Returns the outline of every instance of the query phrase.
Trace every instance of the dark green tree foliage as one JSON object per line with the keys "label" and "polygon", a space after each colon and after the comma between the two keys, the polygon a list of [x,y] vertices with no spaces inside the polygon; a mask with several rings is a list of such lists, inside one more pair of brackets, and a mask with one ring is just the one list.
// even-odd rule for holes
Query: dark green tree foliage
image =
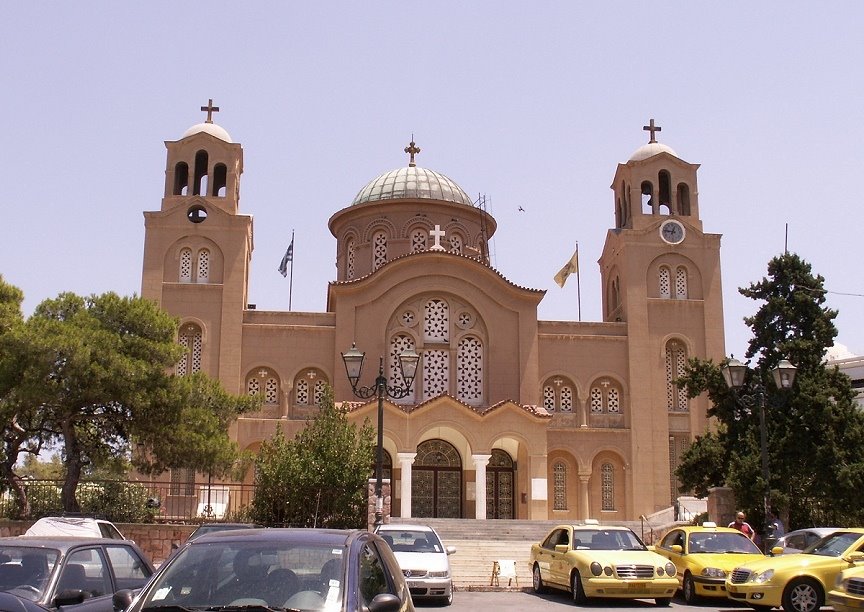
{"label": "dark green tree foliage", "polygon": [[329,389],[318,413],[293,440],[286,440],[280,428],[272,439],[263,443],[256,460],[256,491],[252,506],[252,521],[271,526],[354,528],[365,527],[367,513],[367,484],[373,459],[373,430],[367,421],[361,428],[348,421],[345,411],[334,406],[332,393]]}
{"label": "dark green tree foliage", "polygon": [[[756,314],[745,319],[753,334],[745,358],[755,360],[752,383],[761,381],[766,393],[766,417],[772,505],[788,511],[788,526],[862,524],[864,511],[860,503],[860,491],[864,489],[864,415],[855,405],[850,379],[834,367],[827,367],[823,360],[836,335],[836,311],[825,307],[824,278],[811,272],[811,266],[794,254],[783,254],[769,262],[768,276],[739,292],[762,303]],[[748,409],[727,389],[717,365],[694,359],[681,381],[692,397],[706,391],[712,404],[708,414],[717,418],[717,431],[698,438],[685,455],[677,473],[685,489],[703,493],[711,486],[726,485],[733,488],[740,504],[761,525],[764,484],[761,474],[758,406]],[[785,357],[798,367],[792,391],[778,391],[769,372]]]}

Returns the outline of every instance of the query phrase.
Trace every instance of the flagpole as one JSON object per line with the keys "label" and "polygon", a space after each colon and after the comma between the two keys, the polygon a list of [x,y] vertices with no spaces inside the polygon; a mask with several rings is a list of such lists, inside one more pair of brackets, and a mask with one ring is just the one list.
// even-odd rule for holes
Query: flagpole
{"label": "flagpole", "polygon": [[[292,309],[293,279],[293,264],[294,258],[292,249],[292,255],[290,259],[290,266],[289,289],[289,311],[293,310]],[[294,231],[292,228],[292,234],[291,245],[293,248],[294,242]]]}
{"label": "flagpole", "polygon": [[580,268],[578,258],[578,240],[576,243],[576,259],[577,293],[577,307],[578,319],[581,323],[581,287]]}

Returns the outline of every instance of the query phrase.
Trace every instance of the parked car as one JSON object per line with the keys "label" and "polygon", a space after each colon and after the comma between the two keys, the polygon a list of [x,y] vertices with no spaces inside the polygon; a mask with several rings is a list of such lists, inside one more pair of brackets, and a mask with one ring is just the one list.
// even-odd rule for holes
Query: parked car
{"label": "parked car", "polygon": [[685,600],[690,606],[703,597],[709,597],[726,599],[725,580],[728,573],[735,567],[755,559],[763,558],[762,552],[747,536],[735,529],[717,526],[712,522],[706,522],[701,526],[684,526],[675,528],[666,533],[655,547],[655,551],[675,564],[678,582]]}
{"label": "parked car", "polygon": [[144,554],[133,542],[104,538],[19,536],[0,538],[0,590],[7,592],[49,608],[79,604],[86,601],[88,610],[113,610],[112,597],[115,591],[141,588],[154,571],[153,566]]}
{"label": "parked car", "polygon": [[187,541],[162,565],[136,598],[131,591],[117,593],[114,598],[115,607],[130,612],[159,608],[174,610],[231,608],[252,610],[265,609],[331,610],[385,612],[390,611],[413,612],[414,608],[410,593],[395,556],[382,538],[370,532],[320,529],[264,528],[218,531]]}
{"label": "parked car", "polygon": [[233,523],[214,522],[210,523],[203,523],[196,528],[190,535],[188,540],[193,540],[205,534],[220,531],[260,528],[262,526],[249,523]]}
{"label": "parked car", "polygon": [[735,568],[726,580],[727,595],[733,600],[744,603],[757,610],[782,606],[786,612],[815,612],[824,605],[826,592],[831,588],[840,572],[864,561],[864,528],[852,528],[833,532],[802,552],[765,558]]}
{"label": "parked car", "polygon": [[578,525],[561,525],[556,527],[539,543],[532,545],[530,559],[534,591],[539,593],[550,587],[569,591],[575,604],[586,605],[592,597],[637,599],[653,598],[658,606],[668,606],[678,587],[675,565],[667,559],[648,549],[632,530],[618,526],[601,526],[594,520]]}
{"label": "parked car", "polygon": [[24,535],[29,536],[51,537],[58,536],[72,536],[92,538],[105,538],[125,540],[118,528],[108,520],[91,517],[71,516],[61,516],[57,517],[44,517],[39,519],[25,531]]}
{"label": "parked car", "polygon": [[820,540],[827,535],[829,535],[841,529],[836,527],[814,527],[795,530],[790,532],[779,538],[772,548],[772,554],[778,554],[777,549],[782,548],[782,554],[799,553]]}
{"label": "parked car", "polygon": [[443,545],[436,531],[429,526],[413,524],[388,524],[377,527],[376,531],[388,544],[394,553],[404,575],[413,599],[433,599],[450,606],[453,600],[452,576],[448,556],[456,552],[455,547]]}
{"label": "parked car", "polygon": [[7,612],[46,612],[51,610],[31,601],[7,592],[0,591],[0,610]]}
{"label": "parked car", "polygon": [[834,608],[834,612],[850,612],[864,610],[864,566],[845,570],[836,578],[834,587],[827,595],[827,604]]}

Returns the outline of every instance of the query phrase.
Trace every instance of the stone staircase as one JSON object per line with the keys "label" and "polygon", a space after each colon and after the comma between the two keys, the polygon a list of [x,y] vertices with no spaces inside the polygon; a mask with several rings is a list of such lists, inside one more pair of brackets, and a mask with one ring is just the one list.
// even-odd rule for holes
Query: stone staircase
{"label": "stone staircase", "polygon": [[[531,545],[542,540],[560,521],[491,520],[455,519],[433,519],[427,518],[403,519],[392,517],[391,522],[429,525],[437,531],[445,546],[454,546],[457,550],[450,558],[454,585],[457,590],[525,590],[531,588],[532,578],[529,566]],[[516,579],[499,577],[497,585],[491,585],[494,561],[511,560],[516,561]],[[642,526],[639,522],[631,523],[615,523],[626,525],[640,535]]]}

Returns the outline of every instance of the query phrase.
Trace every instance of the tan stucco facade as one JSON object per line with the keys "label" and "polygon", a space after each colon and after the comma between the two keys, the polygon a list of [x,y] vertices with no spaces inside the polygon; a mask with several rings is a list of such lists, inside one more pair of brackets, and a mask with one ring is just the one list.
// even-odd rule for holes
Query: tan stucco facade
{"label": "tan stucco facade", "polygon": [[326,313],[260,311],[247,305],[249,270],[253,248],[253,218],[239,207],[242,149],[218,125],[206,123],[191,127],[180,140],[167,142],[165,193],[159,210],[146,212],[142,294],[181,320],[180,339],[188,353],[177,374],[202,371],[219,378],[230,392],[262,394],[264,407],[232,424],[231,433],[241,447],[254,450],[278,428],[292,436],[316,410],[316,400],[328,384],[355,421],[377,423],[377,401],[357,400],[347,379],[340,354],[354,344],[367,355],[362,384],[372,384],[381,356],[389,383],[399,385],[395,356],[408,347],[423,355],[419,372],[408,397],[384,401],[384,447],[394,515],[421,517],[632,520],[671,505],[675,487],[672,471],[685,445],[707,428],[705,398],[688,399],[673,383],[688,357],[721,359],[725,353],[718,235],[704,233],[698,214],[697,165],[682,161],[667,147],[651,142],[615,170],[609,228],[599,267],[604,294],[602,322],[538,321],[536,313],[545,291],[517,286],[489,264],[487,244],[498,226],[481,203],[474,203],[442,174],[410,164],[371,181],[352,202],[333,213],[328,226],[335,239],[336,278],[328,285]]}

